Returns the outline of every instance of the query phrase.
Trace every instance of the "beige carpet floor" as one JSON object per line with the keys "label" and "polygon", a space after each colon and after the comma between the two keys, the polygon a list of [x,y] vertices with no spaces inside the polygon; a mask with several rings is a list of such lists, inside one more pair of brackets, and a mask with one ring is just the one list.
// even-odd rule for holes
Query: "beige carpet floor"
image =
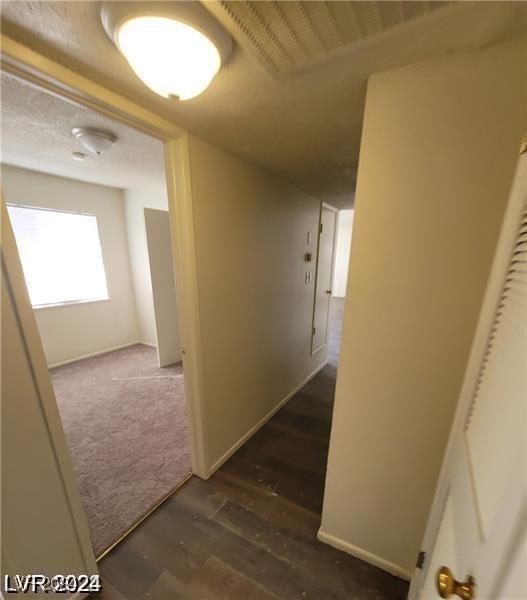
{"label": "beige carpet floor", "polygon": [[188,476],[191,471],[191,461],[182,366],[178,364],[160,369],[157,365],[156,350],[140,344],[56,368],[51,370],[52,382],[85,509],[95,554],[99,555],[124,533],[154,505]]}

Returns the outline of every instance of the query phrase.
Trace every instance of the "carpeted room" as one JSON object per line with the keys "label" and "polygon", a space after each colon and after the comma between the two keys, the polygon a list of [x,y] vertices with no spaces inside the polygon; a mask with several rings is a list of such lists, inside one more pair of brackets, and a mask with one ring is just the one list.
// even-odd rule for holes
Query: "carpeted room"
{"label": "carpeted room", "polygon": [[[159,141],[27,86],[2,75],[3,160],[2,179],[4,193],[59,410],[87,519],[95,555],[100,556],[191,474],[191,459],[177,314],[163,312],[163,306],[176,304],[162,146]],[[102,156],[89,155],[70,132],[79,123],[114,133],[116,140]],[[83,163],[72,159],[72,151],[86,154]],[[24,131],[18,126],[23,115]]]}
{"label": "carpeted room", "polygon": [[96,555],[100,555],[114,543],[154,506],[174,489],[176,482],[184,481],[190,473],[190,456],[182,364],[177,364],[161,369],[157,366],[156,349],[138,344],[52,369],[51,377],[64,429],[85,509]]}

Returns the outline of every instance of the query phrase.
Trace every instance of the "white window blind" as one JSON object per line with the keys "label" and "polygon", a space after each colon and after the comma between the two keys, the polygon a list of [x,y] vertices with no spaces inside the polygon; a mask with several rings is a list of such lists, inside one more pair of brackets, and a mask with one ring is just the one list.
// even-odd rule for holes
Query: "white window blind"
{"label": "white window blind", "polygon": [[108,292],[96,218],[94,215],[58,211],[29,207],[9,205],[8,210],[19,252],[31,302],[34,307],[108,299]]}

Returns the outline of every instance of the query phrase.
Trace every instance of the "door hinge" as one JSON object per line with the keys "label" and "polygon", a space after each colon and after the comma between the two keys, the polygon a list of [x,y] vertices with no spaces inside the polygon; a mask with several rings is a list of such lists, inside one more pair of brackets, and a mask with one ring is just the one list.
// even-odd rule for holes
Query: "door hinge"
{"label": "door hinge", "polygon": [[319,233],[322,233],[323,231],[323,223],[320,223],[319,228]]}
{"label": "door hinge", "polygon": [[313,327],[312,334],[314,336],[316,332],[316,327]]}
{"label": "door hinge", "polygon": [[421,569],[423,568],[424,563],[426,556],[426,552],[421,550],[422,551],[419,551],[416,563],[416,568]]}

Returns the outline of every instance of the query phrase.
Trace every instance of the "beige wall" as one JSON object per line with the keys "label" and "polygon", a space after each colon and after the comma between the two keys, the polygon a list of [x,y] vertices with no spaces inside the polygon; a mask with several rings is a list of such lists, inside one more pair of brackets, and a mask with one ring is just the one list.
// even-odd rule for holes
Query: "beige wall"
{"label": "beige wall", "polygon": [[175,280],[175,276],[170,229],[170,213],[166,210],[144,208],[144,212],[153,302],[155,317],[158,363],[160,367],[174,364],[182,359],[178,319],[178,309]]}
{"label": "beige wall", "polygon": [[168,203],[166,185],[163,180],[159,184],[125,190],[126,224],[128,239],[130,260],[134,293],[137,315],[140,341],[156,346],[156,329],[154,308],[146,232],[144,207],[164,210],[168,210]]}
{"label": "beige wall", "polygon": [[[189,140],[192,195],[193,200],[204,384],[204,416],[210,464],[214,465],[317,368],[325,362],[325,350],[311,357],[310,348],[314,288],[304,282],[303,253],[309,249],[314,252],[320,202],[272,176],[192,136]],[[311,232],[311,246],[307,245],[307,232]]]}
{"label": "beige wall", "polygon": [[519,40],[496,47],[376,75],[369,82],[360,157],[351,261],[321,532],[321,538],[371,560],[384,561],[410,573],[414,567],[462,379],[488,274],[512,179],[521,134],[525,129],[527,54],[525,42]]}
{"label": "beige wall", "polygon": [[2,183],[6,202],[63,210],[86,212],[96,214],[110,300],[106,301],[43,308],[34,310],[46,356],[49,365],[71,360],[87,355],[135,342],[138,338],[138,329],[132,287],[125,220],[123,192],[114,188],[86,183],[9,166],[2,164]]}

